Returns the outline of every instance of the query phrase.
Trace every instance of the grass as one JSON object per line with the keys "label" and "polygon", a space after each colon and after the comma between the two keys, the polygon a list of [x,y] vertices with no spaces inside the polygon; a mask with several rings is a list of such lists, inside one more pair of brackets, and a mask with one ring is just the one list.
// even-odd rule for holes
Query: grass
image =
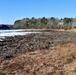
{"label": "grass", "polygon": [[[56,33],[58,32],[54,33],[56,32],[52,33],[48,33],[50,34],[45,36],[50,36],[50,38],[53,37],[51,38],[55,38],[54,41],[55,43],[55,40],[59,40],[59,38],[61,42],[63,40],[62,44],[58,44],[47,49],[41,49],[41,50],[39,49],[31,52],[27,52],[23,54],[21,54],[10,60],[3,60],[3,58],[0,62],[1,63],[0,66],[0,74],[2,73],[6,73],[6,75],[10,75],[10,73],[15,75],[76,75],[76,41],[75,37],[76,39],[75,32],[74,34],[72,33],[66,33],[67,31],[64,33],[58,33],[60,32]],[[66,44],[65,42],[70,38],[70,39]],[[76,30],[72,29],[74,30],[70,30],[72,31],[76,31]],[[44,36],[43,34],[42,36]],[[41,35],[40,36],[41,38]]]}
{"label": "grass", "polygon": [[[7,73],[12,72],[17,74],[15,75],[25,75],[23,74],[32,75],[37,74],[42,75],[46,75],[50,74],[55,75],[60,75],[61,72],[65,74],[63,75],[75,75],[76,73],[76,50],[75,51],[76,47],[76,41],[73,41],[66,44],[62,45],[59,45],[55,47],[53,47],[48,50],[40,51],[40,50],[33,52],[28,52],[25,54],[19,56],[9,61],[10,60],[4,61],[3,60],[2,69],[1,67],[2,71],[10,71]],[[7,75],[9,75],[8,73]]]}

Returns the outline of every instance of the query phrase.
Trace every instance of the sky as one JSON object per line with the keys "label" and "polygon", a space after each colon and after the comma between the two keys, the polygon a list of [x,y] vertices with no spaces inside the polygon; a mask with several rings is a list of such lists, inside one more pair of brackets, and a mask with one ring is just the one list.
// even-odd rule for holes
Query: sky
{"label": "sky", "polygon": [[76,0],[0,0],[0,24],[14,24],[15,20],[22,19],[28,17],[29,18],[33,17],[37,18],[44,17],[48,17],[46,18],[51,17],[61,18],[68,17],[74,17],[75,19],[76,15]]}

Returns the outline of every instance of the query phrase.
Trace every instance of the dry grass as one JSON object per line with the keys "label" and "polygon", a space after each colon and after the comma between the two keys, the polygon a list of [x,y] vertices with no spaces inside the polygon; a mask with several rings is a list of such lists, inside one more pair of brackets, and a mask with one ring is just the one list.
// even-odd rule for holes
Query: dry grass
{"label": "dry grass", "polygon": [[55,47],[49,48],[49,50],[39,50],[32,52],[28,52],[25,54],[19,56],[13,59],[9,60],[3,61],[0,66],[1,66],[0,69],[0,74],[3,73],[11,73],[11,75],[76,75],[76,41],[73,41],[66,44],[62,45],[59,45]]}
{"label": "dry grass", "polygon": [[45,29],[20,29],[18,30],[29,31],[38,31],[36,32],[40,31],[38,32],[43,31],[67,31],[76,32],[76,28],[73,28],[69,30],[61,29],[47,29],[43,28]]}

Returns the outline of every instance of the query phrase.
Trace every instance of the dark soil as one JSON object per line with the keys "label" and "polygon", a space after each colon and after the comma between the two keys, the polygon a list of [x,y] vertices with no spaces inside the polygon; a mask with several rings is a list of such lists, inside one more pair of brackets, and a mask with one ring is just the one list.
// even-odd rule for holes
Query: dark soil
{"label": "dark soil", "polygon": [[65,32],[55,31],[51,31],[49,32],[45,32],[33,34],[28,35],[24,36],[17,36],[11,37],[7,37],[2,41],[0,41],[0,75],[76,75],[76,32],[71,32],[63,31]]}
{"label": "dark soil", "polygon": [[49,49],[51,47],[55,46],[59,44],[64,44],[70,42],[68,41],[76,40],[76,33],[72,32],[60,32],[53,31],[49,32],[44,32],[40,33],[32,34],[26,36],[22,36],[8,37],[5,38],[4,41],[0,41],[0,56],[5,57],[5,56],[9,56],[12,55],[10,56],[21,54],[23,54],[27,52],[30,52],[41,49],[41,50],[44,49]]}

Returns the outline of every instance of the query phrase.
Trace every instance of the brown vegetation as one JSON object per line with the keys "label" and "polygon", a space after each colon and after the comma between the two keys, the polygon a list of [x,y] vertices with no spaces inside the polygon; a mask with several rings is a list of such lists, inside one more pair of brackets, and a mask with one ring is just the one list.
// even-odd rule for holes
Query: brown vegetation
{"label": "brown vegetation", "polygon": [[[34,48],[37,49],[33,51],[29,51],[29,50],[24,53],[17,56],[8,60],[5,60],[1,58],[0,69],[0,74],[6,73],[4,74],[7,75],[76,75],[76,49],[75,51],[76,47],[76,33],[72,32],[50,32],[46,34],[44,33],[45,34],[40,34],[36,35],[36,33],[33,38],[37,39],[35,38],[37,37],[38,38],[38,35],[39,37],[42,37],[43,39],[44,36],[50,38],[48,39],[50,40],[46,39],[47,41],[44,41],[44,44],[46,44],[48,40],[49,41],[53,41],[54,46],[53,44],[53,46],[51,45],[50,44],[48,49],[46,48],[42,49],[44,48]],[[42,43],[43,41],[39,42]],[[35,42],[34,46],[36,44]],[[23,49],[22,51],[24,51]],[[63,36],[64,35],[66,36]],[[36,41],[37,43],[37,40]]]}

